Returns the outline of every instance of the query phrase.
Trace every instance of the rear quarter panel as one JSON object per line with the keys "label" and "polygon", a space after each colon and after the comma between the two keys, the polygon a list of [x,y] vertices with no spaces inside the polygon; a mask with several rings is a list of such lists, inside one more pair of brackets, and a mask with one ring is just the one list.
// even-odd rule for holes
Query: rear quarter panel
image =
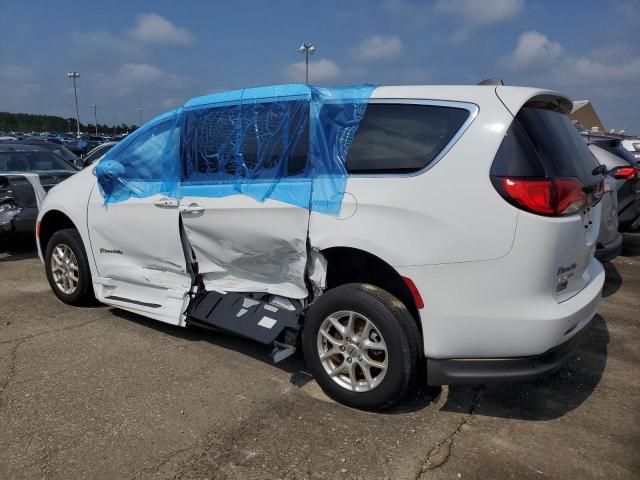
{"label": "rear quarter panel", "polygon": [[499,259],[509,252],[513,243],[518,215],[517,211],[500,197],[490,182],[489,173],[494,156],[513,118],[497,97],[493,87],[380,87],[374,91],[371,101],[398,102],[449,101],[470,103],[477,106],[477,115],[459,139],[438,162],[422,173],[410,175],[350,175],[340,218],[335,218],[315,212],[311,213],[310,234],[312,246],[321,249],[337,246],[345,246],[362,249],[378,256],[394,267]]}

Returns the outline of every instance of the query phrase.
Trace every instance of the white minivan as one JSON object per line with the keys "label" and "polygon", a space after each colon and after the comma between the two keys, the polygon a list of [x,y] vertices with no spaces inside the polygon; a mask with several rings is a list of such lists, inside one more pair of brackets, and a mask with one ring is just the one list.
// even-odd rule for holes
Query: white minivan
{"label": "white minivan", "polygon": [[151,121],[111,150],[102,160],[50,190],[38,217],[37,244],[52,290],[64,303],[79,304],[94,300],[175,325],[208,327],[241,335],[273,347],[273,361],[283,360],[301,346],[309,369],[327,394],[345,404],[361,408],[385,408],[400,400],[421,371],[432,385],[522,380],[548,372],[564,364],[597,311],[604,279],[603,267],[594,257],[599,225],[603,178],[596,162],[567,116],[572,102],[557,92],[530,88],[499,86],[391,86],[336,89],[289,85],[218,93],[190,100],[182,108]]}

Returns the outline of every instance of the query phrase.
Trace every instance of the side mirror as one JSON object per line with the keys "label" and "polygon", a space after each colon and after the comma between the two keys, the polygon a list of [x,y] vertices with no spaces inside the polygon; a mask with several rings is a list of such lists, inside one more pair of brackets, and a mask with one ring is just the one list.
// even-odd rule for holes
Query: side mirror
{"label": "side mirror", "polygon": [[96,175],[98,184],[103,194],[103,195],[110,196],[117,192],[119,188],[122,188],[123,183],[121,178],[125,173],[125,167],[120,162],[113,160],[106,160],[98,163],[94,170],[94,174]]}

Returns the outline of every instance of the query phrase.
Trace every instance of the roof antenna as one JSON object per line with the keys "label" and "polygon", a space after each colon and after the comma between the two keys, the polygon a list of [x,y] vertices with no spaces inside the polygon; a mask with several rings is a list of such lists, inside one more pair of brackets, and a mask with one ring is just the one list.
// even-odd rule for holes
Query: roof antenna
{"label": "roof antenna", "polygon": [[477,84],[477,85],[488,86],[503,86],[504,84],[503,80],[501,79],[485,79]]}

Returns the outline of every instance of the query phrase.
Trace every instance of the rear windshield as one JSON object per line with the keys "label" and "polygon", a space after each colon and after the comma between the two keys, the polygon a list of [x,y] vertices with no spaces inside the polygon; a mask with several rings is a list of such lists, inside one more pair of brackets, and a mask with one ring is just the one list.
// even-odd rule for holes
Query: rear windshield
{"label": "rear windshield", "polygon": [[549,176],[560,177],[575,177],[582,181],[584,185],[591,185],[597,183],[601,178],[591,172],[599,165],[578,132],[566,115],[559,112],[533,107],[523,107],[517,115],[516,119],[538,154]]}
{"label": "rear windshield", "polygon": [[377,104],[373,103],[368,106],[364,117],[360,123],[347,157],[347,169],[349,173],[406,173],[419,171],[429,165],[458,132],[470,114],[466,109],[441,106],[400,104]]}
{"label": "rear windshield", "polygon": [[20,172],[43,171],[61,170],[76,171],[74,167],[66,161],[55,154],[47,151],[10,151],[8,152],[0,152],[0,172]]}

